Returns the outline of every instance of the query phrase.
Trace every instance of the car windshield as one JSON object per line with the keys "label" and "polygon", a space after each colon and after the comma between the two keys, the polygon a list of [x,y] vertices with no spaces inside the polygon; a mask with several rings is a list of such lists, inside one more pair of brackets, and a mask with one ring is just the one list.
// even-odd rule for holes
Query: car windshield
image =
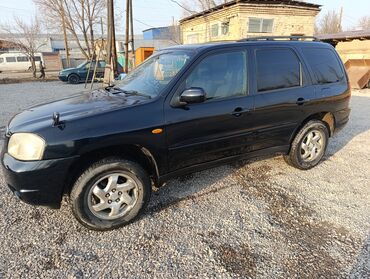
{"label": "car windshield", "polygon": [[160,93],[166,86],[189,61],[191,57],[192,53],[188,51],[163,51],[150,58],[130,73],[120,82],[115,86],[124,91],[132,91],[149,96],[153,98],[159,95]]}

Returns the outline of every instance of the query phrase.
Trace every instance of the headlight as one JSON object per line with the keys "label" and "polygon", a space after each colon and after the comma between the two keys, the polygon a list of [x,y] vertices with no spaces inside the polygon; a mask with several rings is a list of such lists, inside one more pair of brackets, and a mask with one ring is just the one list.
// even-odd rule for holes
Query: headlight
{"label": "headlight", "polygon": [[45,142],[42,138],[37,135],[29,133],[14,133],[10,138],[8,145],[8,153],[13,157],[19,160],[27,161],[36,160],[40,160],[42,159],[45,147]]}

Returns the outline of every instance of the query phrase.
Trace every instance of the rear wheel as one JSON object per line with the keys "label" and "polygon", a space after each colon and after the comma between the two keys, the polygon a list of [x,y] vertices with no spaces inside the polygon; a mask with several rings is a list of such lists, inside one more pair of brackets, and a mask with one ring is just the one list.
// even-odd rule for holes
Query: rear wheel
{"label": "rear wheel", "polygon": [[299,169],[306,170],[318,165],[324,155],[326,151],[327,146],[329,137],[329,132],[327,127],[322,121],[316,120],[312,120],[303,126],[296,136],[291,145],[290,151],[288,155],[284,156],[285,161],[289,164]]}
{"label": "rear wheel", "polygon": [[109,158],[96,163],[90,166],[80,177],[74,184],[71,194],[72,209],[75,216],[79,222],[90,229],[101,230],[107,230],[117,228],[126,225],[142,212],[146,206],[150,198],[151,192],[151,183],[148,175],[142,167],[135,163],[130,161],[114,158]]}
{"label": "rear wheel", "polygon": [[72,74],[68,76],[68,83],[73,84],[78,84],[80,79],[79,80],[79,76],[74,74]]}

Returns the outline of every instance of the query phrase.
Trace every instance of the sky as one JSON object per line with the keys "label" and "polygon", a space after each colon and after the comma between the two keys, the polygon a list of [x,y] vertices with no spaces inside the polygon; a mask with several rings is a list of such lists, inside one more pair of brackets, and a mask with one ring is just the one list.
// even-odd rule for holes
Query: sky
{"label": "sky", "polygon": [[[134,29],[136,34],[140,34],[144,30],[152,27],[156,27],[170,25],[173,19],[177,20],[181,19],[183,12],[181,8],[169,0],[133,0],[134,24]],[[339,11],[342,6],[344,10],[343,19],[343,24],[344,30],[353,29],[361,16],[370,15],[370,0],[306,0],[309,2],[323,5],[321,15],[330,10],[334,10]],[[0,0],[0,23],[11,23],[14,16],[20,17],[29,20],[37,11],[32,0]],[[116,13],[124,11],[124,6],[125,0],[115,0],[117,7]],[[123,33],[124,27],[124,21],[122,20],[117,27],[118,33]]]}

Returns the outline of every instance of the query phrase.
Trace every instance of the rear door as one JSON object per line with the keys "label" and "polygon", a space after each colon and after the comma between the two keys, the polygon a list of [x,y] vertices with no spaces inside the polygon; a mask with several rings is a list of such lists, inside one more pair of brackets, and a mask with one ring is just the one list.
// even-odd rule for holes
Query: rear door
{"label": "rear door", "polygon": [[255,75],[252,92],[255,97],[254,125],[256,130],[256,138],[254,150],[258,150],[266,148],[288,146],[292,136],[299,125],[310,113],[315,96],[315,92],[305,66],[294,48],[287,46],[256,46],[253,50]]}
{"label": "rear door", "polygon": [[104,77],[105,67],[106,64],[105,61],[101,61],[103,60],[99,61],[97,66],[96,73],[96,77],[98,78],[102,78]]}
{"label": "rear door", "polygon": [[194,87],[201,87],[206,93],[208,98],[204,103],[190,104],[185,107],[179,108],[173,107],[169,103],[165,108],[166,133],[167,135],[169,170],[174,171],[182,168],[213,161],[227,157],[238,155],[249,150],[251,137],[250,124],[253,120],[249,117],[249,113],[253,108],[253,96],[248,95],[248,77],[247,72],[248,54],[246,49],[239,49],[224,50],[210,53],[198,59],[198,63],[191,68],[180,83],[172,99],[176,98],[186,89]]}

